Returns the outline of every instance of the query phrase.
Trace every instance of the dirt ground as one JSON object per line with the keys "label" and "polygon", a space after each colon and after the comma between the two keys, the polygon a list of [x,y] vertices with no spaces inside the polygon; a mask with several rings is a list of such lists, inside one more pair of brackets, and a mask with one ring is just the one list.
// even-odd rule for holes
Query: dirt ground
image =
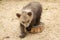
{"label": "dirt ground", "polygon": [[20,13],[22,7],[26,5],[26,4],[30,2],[31,1],[0,1],[0,40],[60,40],[60,3],[58,2],[49,2],[37,1],[40,2],[42,5],[43,9],[41,21],[42,22],[46,25],[44,26],[45,28],[43,31],[43,32],[35,34],[29,34],[24,38],[23,39],[19,38],[20,32],[19,22],[16,16],[16,13],[20,12],[18,13]]}

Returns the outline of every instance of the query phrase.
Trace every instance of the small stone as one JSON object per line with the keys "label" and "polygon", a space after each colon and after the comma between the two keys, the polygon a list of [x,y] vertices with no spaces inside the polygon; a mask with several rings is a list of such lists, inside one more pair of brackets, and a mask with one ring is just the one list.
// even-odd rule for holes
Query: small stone
{"label": "small stone", "polygon": [[6,37],[4,38],[11,38],[8,36]]}

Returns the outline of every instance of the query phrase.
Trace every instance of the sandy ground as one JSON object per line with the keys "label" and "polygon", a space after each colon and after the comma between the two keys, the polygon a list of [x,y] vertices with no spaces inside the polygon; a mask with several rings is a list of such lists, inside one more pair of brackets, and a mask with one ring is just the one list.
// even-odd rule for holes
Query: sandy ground
{"label": "sandy ground", "polygon": [[43,32],[35,34],[29,34],[24,38],[23,39],[19,38],[20,32],[19,22],[16,16],[16,13],[19,12],[20,13],[22,7],[26,5],[26,4],[30,2],[28,1],[1,1],[0,4],[0,40],[60,40],[60,10],[59,12],[60,8],[60,3],[56,2],[42,2],[38,1],[42,4],[43,9],[41,22],[42,22],[46,25],[44,26],[45,28],[43,31]]}

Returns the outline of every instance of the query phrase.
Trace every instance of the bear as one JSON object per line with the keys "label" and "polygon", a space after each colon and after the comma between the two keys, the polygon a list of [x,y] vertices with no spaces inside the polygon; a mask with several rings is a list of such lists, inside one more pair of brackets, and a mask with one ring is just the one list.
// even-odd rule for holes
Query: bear
{"label": "bear", "polygon": [[27,32],[31,31],[31,29],[35,26],[39,25],[40,23],[41,16],[42,12],[42,7],[40,3],[38,2],[31,2],[25,6],[21,9],[21,13],[16,13],[16,15],[18,18],[20,23],[21,33],[20,37],[23,38],[26,36],[26,31],[29,31]]}

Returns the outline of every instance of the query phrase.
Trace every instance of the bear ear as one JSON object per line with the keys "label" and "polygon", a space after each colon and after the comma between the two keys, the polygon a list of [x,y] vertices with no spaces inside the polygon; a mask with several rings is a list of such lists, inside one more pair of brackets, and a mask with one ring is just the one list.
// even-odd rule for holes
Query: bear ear
{"label": "bear ear", "polygon": [[16,12],[16,15],[19,19],[21,15],[22,14],[17,13]]}
{"label": "bear ear", "polygon": [[30,16],[32,15],[32,12],[30,12],[26,13]]}

